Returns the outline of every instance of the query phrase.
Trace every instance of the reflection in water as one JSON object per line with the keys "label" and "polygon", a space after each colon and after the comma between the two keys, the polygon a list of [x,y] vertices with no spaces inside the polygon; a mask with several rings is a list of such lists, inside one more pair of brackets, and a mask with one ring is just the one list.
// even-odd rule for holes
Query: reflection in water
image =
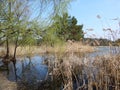
{"label": "reflection in water", "polygon": [[[44,58],[39,56],[35,56],[31,58],[26,58],[23,60],[22,61],[18,60],[17,60],[16,64],[16,68],[17,78],[18,81],[23,80],[29,83],[38,82],[44,80],[45,80],[47,74],[48,68],[45,64],[44,66],[43,63]],[[9,80],[10,80],[14,81],[15,79],[15,75],[13,63],[11,62],[9,65],[9,76],[8,74],[9,78],[8,76]]]}
{"label": "reflection in water", "polygon": [[16,81],[15,71],[13,62],[10,62],[8,65],[9,72],[8,79],[11,81]]}
{"label": "reflection in water", "polygon": [[[17,60],[16,65],[16,70],[17,68],[16,74],[17,72],[17,80],[19,81],[23,80],[29,83],[37,83],[45,80],[47,75],[48,69],[47,65],[44,65],[43,62],[45,59],[43,57],[39,56],[35,56],[31,58],[25,58],[25,59],[21,61],[22,60]],[[81,86],[85,84],[88,84],[89,74],[91,75],[91,80],[93,81],[97,81],[97,78],[96,77],[99,72],[99,68],[94,67],[93,62],[95,61],[95,57],[97,56],[101,56],[109,54],[119,54],[120,52],[120,47],[96,47],[97,51],[92,53],[86,54],[83,61],[84,61],[83,64],[87,63],[88,66],[83,66],[82,71],[82,76],[78,75],[77,78],[79,81],[79,85]],[[9,65],[9,71],[10,69],[9,76],[9,80],[15,81],[14,80],[15,78],[13,65],[11,62]],[[76,90],[77,85],[76,81],[73,81],[74,90]],[[53,60],[56,58],[49,58]],[[73,59],[76,59],[74,56]],[[76,58],[80,59],[79,57]]]}
{"label": "reflection in water", "polygon": [[0,59],[0,66],[4,65],[2,61],[2,59]]}

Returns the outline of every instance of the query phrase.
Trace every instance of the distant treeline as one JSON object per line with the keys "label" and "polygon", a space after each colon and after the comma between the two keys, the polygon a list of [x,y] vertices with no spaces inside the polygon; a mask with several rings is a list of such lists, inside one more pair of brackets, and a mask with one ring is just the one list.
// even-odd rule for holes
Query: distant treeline
{"label": "distant treeline", "polygon": [[101,39],[95,38],[84,38],[83,41],[84,44],[88,44],[92,46],[120,46],[120,39],[118,39],[114,41],[106,39],[99,38]]}

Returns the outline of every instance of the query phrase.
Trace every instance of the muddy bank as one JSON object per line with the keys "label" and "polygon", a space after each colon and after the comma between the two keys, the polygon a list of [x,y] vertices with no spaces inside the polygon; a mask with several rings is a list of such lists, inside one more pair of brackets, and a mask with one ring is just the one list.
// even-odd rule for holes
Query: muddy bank
{"label": "muddy bank", "polygon": [[16,82],[12,82],[8,80],[7,76],[7,72],[6,71],[2,71],[2,73],[0,70],[0,90],[17,90],[17,83]]}

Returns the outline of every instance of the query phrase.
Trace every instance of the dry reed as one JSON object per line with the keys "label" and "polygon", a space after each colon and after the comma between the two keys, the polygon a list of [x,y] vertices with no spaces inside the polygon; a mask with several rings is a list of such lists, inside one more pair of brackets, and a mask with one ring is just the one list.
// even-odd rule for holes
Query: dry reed
{"label": "dry reed", "polygon": [[94,60],[91,65],[91,58],[87,58],[87,61],[85,61],[86,59],[81,58],[77,57],[73,54],[71,54],[67,57],[63,57],[62,60],[63,60],[62,64],[58,59],[56,66],[55,64],[55,67],[51,66],[53,67],[52,74],[53,82],[55,82],[54,85],[59,83],[58,87],[59,86],[61,85],[63,86],[63,90],[73,90],[74,87],[73,83],[74,85],[75,83],[77,87],[74,90],[119,90],[120,88],[120,55],[116,55],[111,57],[112,56],[106,56],[98,57],[94,58]]}
{"label": "dry reed", "polygon": [[[80,42],[75,42],[71,43],[67,42],[65,44],[61,45],[55,45],[54,47],[50,46],[43,45],[41,46],[27,46],[21,47],[20,45],[17,49],[17,51],[16,55],[19,56],[27,56],[27,55],[31,56],[37,54],[44,54],[48,53],[55,54],[59,54],[60,55],[64,53],[69,53],[73,52],[76,53],[80,53],[93,52],[94,50],[94,48],[90,46],[86,45],[84,45]],[[5,53],[5,47],[0,47],[4,49],[0,50],[0,56],[3,56]],[[14,51],[14,46],[11,45],[10,48],[10,55],[13,55]]]}

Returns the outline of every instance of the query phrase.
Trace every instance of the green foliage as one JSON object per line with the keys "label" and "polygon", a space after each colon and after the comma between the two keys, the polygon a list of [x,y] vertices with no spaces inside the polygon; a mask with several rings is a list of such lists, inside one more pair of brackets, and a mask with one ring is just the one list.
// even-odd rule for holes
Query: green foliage
{"label": "green foliage", "polygon": [[68,40],[73,40],[78,41],[82,38],[84,38],[83,31],[82,32],[83,25],[77,25],[77,21],[75,17],[68,16],[68,15],[69,14],[65,13],[61,16],[57,14],[53,19],[53,21],[52,25],[50,25],[47,29],[46,27],[45,32],[43,36],[43,42],[47,44],[48,45],[50,44],[52,46],[57,43],[58,44],[59,42],[59,44],[63,43]]}
{"label": "green foliage", "polygon": [[33,35],[34,35],[36,30],[38,29],[35,29],[39,27],[34,28],[35,26],[35,24],[34,24],[29,21],[29,17],[28,6],[27,0],[23,0],[26,2],[21,2],[21,0],[7,0],[5,1],[1,1],[0,6],[1,8],[0,12],[1,10],[0,19],[0,33],[1,31],[0,38],[1,40],[6,42],[6,46],[7,50],[6,54],[9,58],[9,50],[10,44],[13,44],[15,46],[14,51],[14,59],[16,55],[16,50],[18,46],[23,45],[21,46],[28,44],[26,45],[31,45],[35,44],[36,39],[35,38]]}
{"label": "green foliage", "polygon": [[[59,0],[0,0],[0,40],[2,40],[2,41],[7,43],[5,43],[7,50],[6,54],[7,52],[9,55],[9,48],[10,44],[13,44],[15,46],[14,51],[14,57],[18,46],[23,45],[21,46],[28,45],[35,45],[37,40],[41,38],[43,36],[45,42],[48,43],[53,44],[57,42],[58,43],[61,41],[57,35],[55,31],[56,29],[56,27],[52,28],[49,29],[51,30],[46,30],[46,32],[44,32],[44,28],[43,27],[49,28],[48,25],[51,22],[49,21],[44,26],[42,20],[43,21],[47,21],[43,19],[49,16],[50,19],[49,20],[58,14],[59,15],[64,12],[66,11],[68,5],[72,0],[67,0],[63,1]],[[39,6],[38,9],[40,14],[38,14],[33,16],[30,11],[32,11],[32,13],[36,12],[30,9],[35,8],[37,7],[35,6]],[[37,2],[35,1],[39,1],[40,7],[38,4],[34,5],[33,5],[29,3]],[[46,13],[42,18],[40,15],[41,14],[43,15],[44,12],[50,13],[48,16]],[[53,11],[49,12],[49,10],[51,10]],[[41,17],[39,19],[38,15],[39,16]],[[62,9],[62,8],[66,8],[66,9]],[[44,11],[47,10],[48,10],[48,11]],[[35,19],[36,17],[36,21]],[[41,21],[42,23],[40,23]],[[52,15],[54,16],[51,16]],[[31,17],[33,18],[30,18]]]}
{"label": "green foliage", "polygon": [[55,46],[53,45],[57,44],[61,44],[65,41],[63,41],[57,36],[56,31],[56,27],[50,27],[45,31],[45,35],[43,37],[43,42],[47,45]]}
{"label": "green foliage", "polygon": [[54,17],[54,22],[52,26],[53,27],[55,27],[56,31],[55,31],[58,37],[61,38],[61,39],[66,41],[67,40],[73,40],[78,41],[82,38],[84,38],[83,32],[82,27],[83,29],[83,25],[77,25],[77,19],[74,17],[68,16],[67,12],[66,14],[65,12],[62,16],[58,15],[56,15],[55,19]]}

